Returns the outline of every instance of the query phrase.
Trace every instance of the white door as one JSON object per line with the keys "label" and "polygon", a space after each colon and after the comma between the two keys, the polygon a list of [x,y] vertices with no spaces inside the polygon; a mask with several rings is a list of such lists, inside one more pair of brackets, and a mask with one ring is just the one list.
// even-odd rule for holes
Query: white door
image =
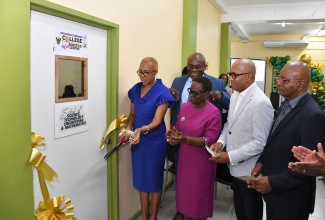
{"label": "white door", "polygon": [[[30,78],[31,88],[31,129],[32,131],[45,136],[46,146],[37,149],[47,156],[45,160],[56,172],[60,176],[54,180],[54,185],[47,184],[51,198],[64,194],[66,198],[70,198],[74,207],[75,217],[79,220],[88,220],[92,219],[101,220],[108,220],[107,199],[107,169],[106,162],[103,158],[106,152],[99,150],[100,142],[105,132],[106,126],[106,63],[107,31],[56,17],[33,11],[31,15],[31,74]],[[80,31],[87,34],[88,60],[88,99],[86,102],[88,106],[88,130],[60,138],[55,138],[55,108],[57,104],[55,102],[55,54],[54,49],[55,43],[55,32],[58,26]],[[38,206],[38,203],[43,200],[38,180],[37,172],[34,171],[34,188],[35,210]]]}

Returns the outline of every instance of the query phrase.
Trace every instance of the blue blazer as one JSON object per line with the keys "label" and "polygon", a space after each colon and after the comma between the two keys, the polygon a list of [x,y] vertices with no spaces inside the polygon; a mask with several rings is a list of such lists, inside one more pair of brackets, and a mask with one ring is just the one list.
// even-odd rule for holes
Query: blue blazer
{"label": "blue blazer", "polygon": [[[215,105],[222,113],[222,109],[228,110],[229,108],[230,97],[226,90],[224,83],[222,80],[208,75],[209,74],[204,73],[204,76],[211,80],[212,84],[212,91],[218,90],[218,91],[222,92],[223,96],[221,101],[216,103]],[[171,121],[173,125],[175,125],[177,120],[177,116],[179,112],[180,109],[182,92],[184,88],[186,82],[189,77],[189,74],[185,76],[175,78],[173,82],[171,87],[179,91],[180,95],[180,99],[178,100],[173,108],[171,108]]]}

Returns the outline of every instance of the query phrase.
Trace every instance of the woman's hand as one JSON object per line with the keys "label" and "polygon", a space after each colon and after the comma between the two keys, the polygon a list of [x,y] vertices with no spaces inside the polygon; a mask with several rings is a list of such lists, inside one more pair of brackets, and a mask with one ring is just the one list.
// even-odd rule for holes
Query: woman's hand
{"label": "woman's hand", "polygon": [[186,138],[184,134],[175,129],[173,129],[166,132],[166,136],[167,142],[171,145],[176,145],[180,143],[185,139],[186,141]]}
{"label": "woman's hand", "polygon": [[134,135],[134,139],[133,140],[129,139],[130,140],[130,144],[138,144],[140,140],[141,132],[141,128],[137,128],[136,130],[135,128]]}
{"label": "woman's hand", "polygon": [[125,133],[127,132],[120,132],[119,135],[119,142],[124,143],[128,142],[129,140],[129,136]]}

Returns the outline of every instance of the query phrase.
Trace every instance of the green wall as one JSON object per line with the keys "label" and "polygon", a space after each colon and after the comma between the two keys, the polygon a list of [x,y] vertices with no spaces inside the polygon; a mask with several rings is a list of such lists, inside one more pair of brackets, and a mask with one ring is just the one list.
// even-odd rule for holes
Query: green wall
{"label": "green wall", "polygon": [[192,53],[196,52],[197,44],[197,28],[198,6],[198,0],[183,0],[183,25],[182,46],[182,64],[181,68],[182,68],[187,65],[187,59]]}
{"label": "green wall", "polygon": [[220,70],[219,72],[220,74],[229,72],[230,68],[230,57],[231,39],[231,32],[230,23],[222,23],[221,26],[221,32],[220,51]]}
{"label": "green wall", "polygon": [[0,57],[1,61],[0,70],[1,77],[0,84],[0,92],[1,96],[0,101],[1,105],[0,112],[0,136],[1,150],[0,159],[1,163],[0,170],[1,177],[0,186],[0,218],[8,220],[33,219],[33,197],[32,168],[28,163],[31,150],[31,133],[30,128],[31,124],[30,115],[30,62],[29,57],[30,37],[29,33],[30,25],[30,2],[25,0],[1,0],[0,7],[0,24],[1,30]]}

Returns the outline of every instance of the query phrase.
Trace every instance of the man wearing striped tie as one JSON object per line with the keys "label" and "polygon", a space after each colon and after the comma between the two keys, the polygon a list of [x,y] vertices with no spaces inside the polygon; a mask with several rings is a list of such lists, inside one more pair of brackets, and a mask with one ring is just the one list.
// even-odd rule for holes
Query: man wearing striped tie
{"label": "man wearing striped tie", "polygon": [[325,114],[323,109],[314,100],[308,93],[309,84],[311,76],[310,69],[306,63],[298,61],[294,61],[286,64],[280,72],[277,83],[279,94],[283,96],[286,100],[282,105],[276,118],[263,152],[258,161],[251,175],[256,177],[262,174],[256,182],[248,181],[248,187],[262,193],[266,206],[267,220],[305,220],[309,218],[310,213],[313,213],[315,201],[315,194],[316,182],[315,177],[297,173],[288,168],[288,163],[297,161],[292,152],[292,146],[297,146],[301,145],[312,151],[316,149],[317,142],[325,143]]}

